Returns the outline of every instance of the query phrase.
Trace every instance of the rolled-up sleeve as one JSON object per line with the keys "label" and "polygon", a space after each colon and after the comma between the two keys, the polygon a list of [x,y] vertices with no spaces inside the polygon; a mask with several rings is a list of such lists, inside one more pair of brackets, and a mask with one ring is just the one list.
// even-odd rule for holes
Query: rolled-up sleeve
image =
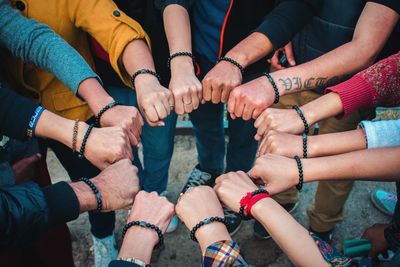
{"label": "rolled-up sleeve", "polygon": [[72,21],[74,21],[76,27],[81,28],[95,39],[109,55],[110,62],[113,68],[127,86],[131,87],[130,77],[122,63],[122,55],[126,46],[134,40],[142,39],[150,46],[150,39],[139,23],[128,16],[119,9],[113,1],[105,0],[87,0],[83,1],[79,0],[70,0],[68,7],[69,15]]}
{"label": "rolled-up sleeve", "polygon": [[368,148],[377,148],[392,147],[396,147],[400,146],[400,120],[384,120],[380,121],[362,121],[360,124],[361,127],[365,129],[366,138],[367,140],[367,144]]}
{"label": "rolled-up sleeve", "polygon": [[263,21],[255,31],[265,34],[273,45],[274,49],[277,49],[287,44],[293,37],[300,30],[310,21],[314,14],[314,9],[312,4],[307,1],[297,0],[283,0],[285,1],[280,1],[273,11],[266,15]]}

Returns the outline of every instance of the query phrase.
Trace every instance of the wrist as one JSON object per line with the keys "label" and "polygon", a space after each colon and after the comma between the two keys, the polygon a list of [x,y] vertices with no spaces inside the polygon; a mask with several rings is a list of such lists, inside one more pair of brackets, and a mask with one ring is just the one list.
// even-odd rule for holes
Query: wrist
{"label": "wrist", "polygon": [[[138,227],[131,227],[127,232],[123,241],[121,248],[119,252],[118,258],[134,258],[142,261],[149,265],[151,256],[154,246],[158,243],[158,235],[153,233],[154,231],[137,226]],[[140,242],[137,241],[140,240]]]}
{"label": "wrist", "polygon": [[187,56],[180,56],[173,58],[171,61],[171,75],[186,74],[195,74],[193,60],[191,57]]}
{"label": "wrist", "polygon": [[318,112],[315,112],[315,110],[317,109],[313,108],[312,102],[309,103],[304,105],[300,107],[306,120],[310,126],[314,124],[319,121],[318,116]]}
{"label": "wrist", "polygon": [[240,64],[243,68],[245,68],[249,65],[249,61],[250,61],[247,55],[247,54],[239,52],[240,51],[231,50],[224,56],[230,58],[234,60]]}
{"label": "wrist", "polygon": [[251,213],[255,220],[261,221],[260,219],[267,209],[268,211],[270,206],[271,208],[275,202],[276,205],[276,202],[271,198],[263,198],[253,205],[252,210],[251,208]]}
{"label": "wrist", "polygon": [[[77,151],[73,151],[75,152],[79,152],[82,145],[85,134],[87,131],[89,127],[89,125],[84,122],[82,122],[80,121],[78,125],[78,131],[77,135],[76,144]],[[71,141],[71,145],[70,148],[72,148],[72,143]],[[73,130],[71,130],[72,135],[73,134]],[[97,129],[93,129],[94,132]],[[71,140],[72,141],[72,138],[70,138]]]}
{"label": "wrist", "polygon": [[135,78],[135,88],[137,91],[141,91],[143,90],[148,91],[155,87],[160,85],[158,78],[150,74],[144,73],[139,75]]}
{"label": "wrist", "polygon": [[214,223],[208,224],[203,226],[197,230],[195,235],[197,239],[201,249],[203,253],[203,255],[207,248],[207,247],[214,243],[218,241],[225,240],[232,240],[232,239],[228,232],[226,227],[223,223],[215,222]]}
{"label": "wrist", "polygon": [[95,196],[92,190],[83,182],[77,182],[69,184],[75,193],[77,197],[79,203],[80,209],[80,213],[88,211],[96,210],[97,206],[97,201]]}

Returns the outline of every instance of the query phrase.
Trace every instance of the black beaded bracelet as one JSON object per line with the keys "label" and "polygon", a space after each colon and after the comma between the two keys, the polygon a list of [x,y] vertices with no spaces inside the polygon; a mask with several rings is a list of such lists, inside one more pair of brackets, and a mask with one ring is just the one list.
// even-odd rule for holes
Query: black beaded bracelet
{"label": "black beaded bracelet", "polygon": [[147,228],[153,230],[157,233],[159,240],[159,241],[155,247],[156,249],[161,247],[163,245],[164,241],[164,237],[162,232],[160,228],[157,226],[153,224],[143,221],[133,221],[128,223],[124,226],[122,236],[122,238],[123,240],[129,228],[133,227],[134,226],[139,226],[145,228]]}
{"label": "black beaded bracelet", "polygon": [[191,229],[190,237],[194,242],[198,242],[196,237],[195,234],[198,229],[203,226],[209,224],[213,222],[219,222],[224,224],[227,225],[227,223],[225,219],[220,217],[210,217],[201,221],[193,227],[192,231]]}
{"label": "black beaded bracelet", "polygon": [[304,180],[303,171],[301,160],[298,156],[295,156],[294,159],[296,160],[299,173],[299,182],[296,186],[297,190],[300,191],[302,190]]}
{"label": "black beaded bracelet", "polygon": [[120,105],[120,103],[116,101],[112,102],[103,107],[95,117],[95,125],[96,127],[100,127],[101,126],[100,123],[101,118],[104,113],[108,110],[118,105]]}
{"label": "black beaded bracelet", "polygon": [[196,62],[195,57],[191,52],[178,52],[176,53],[175,53],[169,56],[167,63],[167,66],[169,70],[171,66],[171,62],[175,57],[184,56],[191,57],[194,64]]}
{"label": "black beaded bracelet", "polygon": [[[243,220],[248,220],[253,219],[249,217],[244,214],[244,212],[245,206],[241,206],[239,210],[239,213],[238,213],[242,219]],[[265,189],[263,188],[260,188],[256,190],[251,193],[252,198],[253,197],[259,194],[265,193],[268,194],[270,193]]]}
{"label": "black beaded bracelet", "polygon": [[97,188],[88,178],[83,177],[78,180],[81,181],[85,183],[91,188],[94,193],[95,194],[97,203],[97,207],[96,211],[101,211],[102,209],[102,197],[100,192]]}
{"label": "black beaded bracelet", "polygon": [[229,57],[224,56],[219,58],[218,58],[216,63],[218,64],[219,63],[222,61],[226,61],[236,66],[240,70],[243,75],[244,71],[244,67],[239,63],[233,59]]}
{"label": "black beaded bracelet", "polygon": [[309,133],[309,126],[307,121],[301,109],[296,105],[295,106],[294,104],[293,109],[295,109],[297,113],[300,117],[304,125],[304,133],[308,135]]}
{"label": "black beaded bracelet", "polygon": [[136,77],[142,74],[149,74],[155,76],[160,82],[161,80],[161,78],[159,74],[154,71],[153,71],[149,69],[141,69],[137,71],[131,76],[131,80],[133,88],[135,88],[135,81]]}
{"label": "black beaded bracelet", "polygon": [[267,77],[267,78],[271,84],[273,88],[275,93],[275,97],[274,104],[280,103],[279,102],[280,96],[278,87],[277,86],[274,80],[270,74],[265,72],[262,74]]}
{"label": "black beaded bracelet", "polygon": [[305,133],[303,133],[303,158],[307,158],[308,154],[307,151],[308,135]]}
{"label": "black beaded bracelet", "polygon": [[78,156],[79,159],[83,159],[84,158],[84,154],[87,141],[88,138],[91,132],[94,127],[94,126],[92,123],[88,128],[86,132],[82,141],[82,142]]}

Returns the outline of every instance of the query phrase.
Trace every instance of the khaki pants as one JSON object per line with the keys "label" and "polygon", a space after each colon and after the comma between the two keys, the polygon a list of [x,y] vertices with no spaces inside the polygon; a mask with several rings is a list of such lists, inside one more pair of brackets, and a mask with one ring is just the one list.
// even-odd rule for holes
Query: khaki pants
{"label": "khaki pants", "polygon": [[[327,182],[319,182],[315,196],[315,201],[308,210],[309,219],[311,228],[318,232],[323,232],[331,230],[335,225],[343,220],[344,205],[351,191],[353,182],[351,181],[342,181],[338,182],[331,181]],[[375,113],[371,110],[367,111],[357,111],[340,120],[333,118],[328,119],[318,123],[319,127],[319,134],[323,134],[347,131],[356,129],[359,122],[364,119],[372,119]],[[288,95],[281,97],[280,103],[274,106],[278,108],[292,108],[293,105],[301,106],[317,98],[322,95],[312,91],[305,91],[300,93]],[[294,203],[298,201],[298,192],[295,188],[274,196],[274,199],[281,204]]]}

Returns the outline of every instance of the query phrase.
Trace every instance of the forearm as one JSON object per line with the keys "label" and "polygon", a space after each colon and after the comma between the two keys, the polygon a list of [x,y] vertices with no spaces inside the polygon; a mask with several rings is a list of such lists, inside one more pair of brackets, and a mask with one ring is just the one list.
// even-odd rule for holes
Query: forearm
{"label": "forearm", "polygon": [[118,258],[134,258],[142,261],[148,264],[150,263],[153,250],[154,247],[157,242],[158,238],[154,231],[147,229],[139,227],[131,227],[126,234],[119,252]]}
{"label": "forearm", "polygon": [[[126,47],[122,56],[122,61],[125,68],[128,73],[132,75],[136,72],[141,69],[149,69],[155,71],[155,68],[151,52],[149,48],[146,43],[142,40],[136,40],[129,43]],[[146,81],[158,81],[156,77],[148,74],[140,75],[136,77],[135,84],[135,89],[139,90],[143,88],[146,89]]]}
{"label": "forearm", "polygon": [[[192,52],[191,30],[190,25],[190,21],[188,11],[183,7],[176,4],[172,4],[167,6],[164,10],[163,14],[164,26],[166,35],[168,42],[170,54],[171,55],[178,52]],[[180,69],[190,70],[188,71],[194,72],[193,62],[190,57],[176,57],[171,62],[171,70],[172,74]]]}
{"label": "forearm", "polygon": [[308,154],[309,158],[328,156],[341,154],[354,151],[361,150],[366,148],[366,139],[364,133],[362,129],[359,129],[351,131],[336,133],[311,136],[308,137]]}
{"label": "forearm", "polygon": [[304,181],[307,182],[333,180],[359,180],[382,181],[397,181],[400,176],[400,170],[398,167],[400,163],[400,148],[396,147],[397,148],[389,148],[362,150],[339,155],[309,159],[302,159],[304,175]]}
{"label": "forearm", "polygon": [[263,34],[258,32],[254,32],[238,44],[227,53],[226,56],[231,58],[235,60],[243,66],[244,68],[256,62],[264,57],[269,54],[273,50],[273,46],[271,42],[267,36]]}
{"label": "forearm", "polygon": [[318,98],[300,107],[309,125],[311,125],[323,120],[333,117],[342,113],[343,107],[341,100],[338,94],[334,93],[329,93]]}
{"label": "forearm", "polygon": [[[306,229],[302,226],[274,200],[270,198],[262,199],[252,207],[252,214],[255,218],[257,220],[262,223],[265,228],[274,240],[290,259],[295,266],[330,266],[323,258],[314,241]],[[303,257],[305,252],[308,257]]]}
{"label": "forearm", "polygon": [[110,103],[114,101],[114,100],[104,89],[97,79],[93,78],[90,78],[85,80],[79,85],[78,89],[78,93],[88,104],[93,113],[96,114],[105,106]]}

